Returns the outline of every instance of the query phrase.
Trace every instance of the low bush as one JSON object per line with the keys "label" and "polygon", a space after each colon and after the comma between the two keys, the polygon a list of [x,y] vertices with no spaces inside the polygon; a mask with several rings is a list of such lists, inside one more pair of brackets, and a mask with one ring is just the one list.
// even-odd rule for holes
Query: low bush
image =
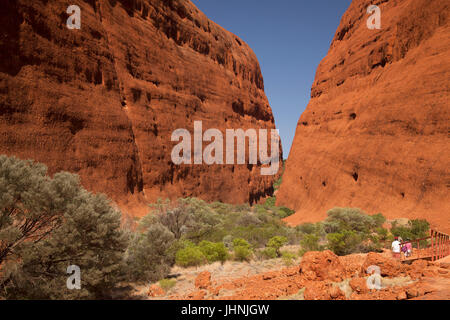
{"label": "low bush", "polygon": [[176,256],[176,264],[182,267],[186,267],[197,266],[201,265],[207,262],[207,259],[201,250],[196,246],[189,246],[184,248],[177,251]]}
{"label": "low bush", "polygon": [[314,234],[305,234],[300,242],[301,247],[300,251],[300,255],[302,255],[306,252],[311,251],[320,251],[324,248],[319,244],[319,236],[318,236]]}
{"label": "low bush", "polygon": [[285,245],[288,241],[286,237],[280,236],[273,236],[268,242],[266,246],[267,248],[271,248],[275,249],[276,255],[279,257],[281,255],[280,250],[281,247]]}
{"label": "low bush", "polygon": [[264,259],[274,259],[278,257],[277,252],[275,248],[271,247],[268,247],[262,250],[261,249],[261,254]]}
{"label": "low bush", "polygon": [[233,246],[234,256],[235,260],[240,261],[248,261],[251,257],[252,253],[251,246],[245,239],[239,238],[237,238],[233,240]]}
{"label": "low bush", "polygon": [[132,234],[132,238],[125,254],[125,267],[127,271],[129,279],[133,281],[156,281],[166,276],[169,272],[174,260],[170,253],[170,249],[174,240],[173,234],[163,225],[158,223],[149,226],[145,232],[141,233],[140,232]]}
{"label": "low bush", "polygon": [[290,252],[285,251],[281,253],[281,255],[283,262],[286,266],[291,266],[296,258],[296,256],[295,254]]}
{"label": "low bush", "polygon": [[[90,193],[82,187],[78,176],[65,172],[56,173],[51,178],[47,173],[47,167],[38,163],[0,155],[0,263],[1,267],[0,278],[0,299],[102,299],[110,297],[118,282],[123,280],[123,258],[127,245],[127,235],[121,228],[121,214],[104,195]],[[80,290],[69,290],[66,285],[68,277],[67,270],[70,265],[77,265],[82,273]]]}
{"label": "low bush", "polygon": [[413,240],[422,238],[427,237],[429,233],[429,229],[430,225],[426,220],[418,219],[408,221],[408,226],[398,226],[396,222],[394,222],[391,229],[391,232],[394,236],[398,236],[405,240],[408,239]]}
{"label": "low bush", "polygon": [[224,244],[225,243],[218,242],[220,243],[215,243],[208,241],[203,240],[199,244],[199,248],[200,250],[206,258],[209,263],[215,262],[218,261],[223,262],[227,260],[228,256],[229,256],[228,251]]}
{"label": "low bush", "polygon": [[332,251],[338,255],[345,255],[359,251],[357,250],[361,243],[361,238],[356,231],[350,230],[343,230],[340,232],[327,234],[328,246]]}
{"label": "low bush", "polygon": [[176,284],[176,280],[174,279],[163,279],[158,282],[160,287],[166,292],[170,291]]}

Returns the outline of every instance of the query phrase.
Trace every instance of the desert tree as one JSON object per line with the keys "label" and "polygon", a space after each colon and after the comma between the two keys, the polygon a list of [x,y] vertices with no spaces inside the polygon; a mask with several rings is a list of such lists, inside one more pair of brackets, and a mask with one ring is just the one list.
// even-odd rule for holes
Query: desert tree
{"label": "desert tree", "polygon": [[[82,187],[78,176],[65,172],[57,173],[52,178],[47,175],[47,168],[43,164],[0,156],[0,239],[1,247],[0,294],[7,298],[22,299],[59,299],[106,298],[110,296],[115,286],[120,280],[123,273],[123,257],[127,244],[127,240],[121,228],[121,215],[104,195],[96,195],[87,191]],[[68,276],[66,268],[72,264],[81,268],[81,290],[69,290],[66,285]]]}

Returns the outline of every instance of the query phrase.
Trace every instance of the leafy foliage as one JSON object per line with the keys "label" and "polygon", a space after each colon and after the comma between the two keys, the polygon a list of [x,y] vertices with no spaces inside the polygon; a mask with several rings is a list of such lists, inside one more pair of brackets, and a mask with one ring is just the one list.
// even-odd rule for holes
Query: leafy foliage
{"label": "leafy foliage", "polygon": [[327,234],[328,245],[331,250],[338,255],[344,255],[352,253],[358,251],[356,250],[361,242],[361,237],[356,231],[350,230],[343,230],[340,232]]}
{"label": "leafy foliage", "polygon": [[[79,299],[86,298],[95,299],[108,297],[122,275],[122,259],[127,243],[125,234],[120,227],[121,219],[120,212],[113,208],[107,198],[102,195],[93,195],[81,187],[78,176],[63,172],[54,175],[53,179],[45,175],[47,171],[45,166],[31,162],[0,156],[0,210],[1,214],[0,225],[0,244],[2,257],[0,261],[4,263],[0,277],[0,290],[7,298],[22,299]],[[78,265],[81,270],[81,290],[70,290],[66,288],[67,267],[71,265]]]}
{"label": "leafy foliage", "polygon": [[233,240],[233,244],[234,258],[239,261],[247,261],[251,258],[252,252],[251,245],[244,239],[240,238],[237,238]]}
{"label": "leafy foliage", "polygon": [[281,253],[281,256],[283,260],[283,263],[287,266],[288,266],[292,265],[296,257],[297,256],[293,253],[286,251],[285,251]]}
{"label": "leafy foliage", "polygon": [[314,234],[305,234],[300,242],[301,248],[300,254],[303,255],[305,252],[310,251],[320,251],[324,248],[318,243],[320,239],[318,235]]}
{"label": "leafy foliage", "polygon": [[207,262],[207,259],[199,247],[195,246],[188,246],[184,248],[177,251],[176,256],[176,264],[183,267],[199,266]]}
{"label": "leafy foliage", "polygon": [[176,284],[176,280],[174,279],[163,279],[158,282],[160,287],[166,292],[167,292],[173,288]]}
{"label": "leafy foliage", "polygon": [[149,226],[144,232],[132,233],[130,244],[126,252],[125,265],[130,280],[139,281],[156,281],[168,275],[173,261],[169,252],[170,247],[174,241],[174,235],[166,227],[159,223],[158,223]]}
{"label": "leafy foliage", "polygon": [[228,251],[224,244],[220,242],[216,243],[204,240],[199,243],[199,248],[200,250],[206,258],[209,263],[217,261],[223,262],[227,260],[228,256],[229,256]]}
{"label": "leafy foliage", "polygon": [[275,249],[276,255],[279,256],[281,255],[280,250],[281,247],[285,245],[288,241],[286,237],[280,236],[273,236],[268,242],[266,247],[272,248]]}

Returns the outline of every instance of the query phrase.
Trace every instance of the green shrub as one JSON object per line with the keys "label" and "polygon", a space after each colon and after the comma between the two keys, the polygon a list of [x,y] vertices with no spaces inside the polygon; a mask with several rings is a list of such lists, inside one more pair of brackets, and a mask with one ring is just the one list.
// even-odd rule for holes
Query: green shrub
{"label": "green shrub", "polygon": [[[52,178],[47,175],[47,169],[44,165],[11,157],[0,156],[0,262],[2,269],[0,276],[0,296],[10,299],[99,299],[108,298],[122,277],[123,268],[122,261],[127,244],[126,235],[121,228],[121,215],[104,195],[95,195],[87,191],[81,186],[79,176],[65,172],[55,173]],[[68,277],[67,269],[71,264],[81,268],[81,290],[69,290],[65,285]]]}
{"label": "green shrub", "polygon": [[286,207],[277,207],[276,211],[280,219],[283,219],[292,215],[296,212],[295,211]]}
{"label": "green shrub", "polygon": [[251,246],[245,239],[239,238],[237,238],[233,240],[233,247],[241,247],[250,248]]}
{"label": "green shrub", "polygon": [[344,230],[339,233],[331,233],[327,235],[328,245],[329,249],[333,251],[336,255],[346,255],[351,253],[358,252],[358,249],[362,241],[360,237],[357,232],[349,230]]}
{"label": "green shrub", "polygon": [[247,261],[251,258],[252,252],[250,244],[244,239],[240,238],[237,238],[233,240],[233,244],[234,258],[239,261]]}
{"label": "green shrub", "polygon": [[155,281],[165,277],[165,276],[169,274],[171,266],[173,263],[173,258],[170,253],[169,249],[170,249],[174,240],[173,234],[165,227],[158,223],[153,225],[152,225],[143,233],[137,233],[133,235],[128,248],[126,252],[125,265],[127,269],[129,279],[135,281]]}
{"label": "green shrub", "polygon": [[264,207],[268,209],[269,209],[275,206],[276,198],[274,197],[270,197],[268,198],[267,198],[264,204]]}
{"label": "green shrub", "polygon": [[223,238],[223,242],[227,249],[232,249],[233,243],[233,237],[230,235],[228,235]]}
{"label": "green shrub", "polygon": [[203,264],[207,262],[207,259],[199,248],[195,246],[189,246],[179,250],[176,254],[176,264],[183,267],[198,266]]}
{"label": "green shrub", "polygon": [[387,229],[382,227],[380,227],[376,229],[376,233],[378,234],[380,240],[386,241],[388,238],[389,233]]}
{"label": "green shrub", "polygon": [[261,214],[267,214],[267,208],[265,206],[261,205],[259,205],[259,204],[255,206],[256,213]]}
{"label": "green shrub", "polygon": [[205,241],[200,242],[199,247],[201,251],[208,261],[210,263],[217,261],[219,261],[223,262],[227,260],[229,254],[227,249],[223,243],[215,243],[207,241],[203,240]]}
{"label": "green shrub", "polygon": [[166,256],[171,265],[174,265],[176,262],[176,254],[178,251],[187,247],[195,247],[195,244],[188,240],[182,239],[175,239],[175,240],[171,242],[166,251]]}
{"label": "green shrub", "polygon": [[369,233],[377,226],[378,218],[373,218],[365,213],[359,209],[355,208],[335,208],[327,211],[328,217],[323,223],[326,233],[338,233],[344,230],[349,230],[357,232]]}
{"label": "green shrub", "polygon": [[[408,221],[408,226],[398,226],[394,222],[391,229],[391,233],[395,236],[401,237],[404,241],[407,239],[414,240],[424,238],[429,235],[429,229],[430,225],[426,220],[422,219],[416,219]],[[427,240],[423,240],[419,242],[422,247],[428,245]]]}
{"label": "green shrub", "polygon": [[319,239],[320,240],[318,236],[314,234],[305,234],[300,242],[300,244],[302,248],[303,253],[309,251],[320,251],[323,249],[322,248],[319,243]]}
{"label": "green shrub", "polygon": [[305,224],[298,225],[296,228],[299,232],[307,234],[311,234],[315,232],[316,229],[315,224],[311,223],[303,223]]}
{"label": "green shrub", "polygon": [[381,228],[384,223],[386,222],[386,218],[384,217],[382,213],[380,213],[370,216],[374,222],[376,227],[377,227]]}
{"label": "green shrub", "polygon": [[275,249],[277,256],[280,256],[281,254],[279,250],[283,246],[288,242],[286,237],[282,236],[273,236],[268,242],[266,246],[266,247],[270,247]]}
{"label": "green shrub", "polygon": [[235,260],[240,261],[249,261],[251,257],[252,253],[252,249],[241,246],[236,246],[238,247],[234,247],[234,256]]}
{"label": "green shrub", "polygon": [[159,286],[166,292],[167,292],[173,288],[176,284],[176,280],[174,279],[163,279],[159,281]]}
{"label": "green shrub", "polygon": [[296,255],[295,254],[290,252],[284,251],[281,255],[283,261],[286,266],[288,266],[292,265],[296,257]]}
{"label": "green shrub", "polygon": [[154,209],[152,213],[156,216],[158,221],[172,232],[177,240],[183,238],[196,240],[214,231],[216,225],[220,223],[220,215],[212,209],[205,201],[194,198],[186,198],[184,199],[178,199],[175,203],[171,204],[168,200],[164,201],[158,200],[158,204],[149,205]]}
{"label": "green shrub", "polygon": [[238,220],[238,224],[241,226],[247,227],[252,226],[254,227],[259,225],[262,223],[260,219],[258,218],[256,214],[250,212],[246,212],[242,214],[241,214]]}
{"label": "green shrub", "polygon": [[261,251],[262,256],[266,259],[273,259],[277,258],[277,252],[275,248],[271,247],[268,247]]}
{"label": "green shrub", "polygon": [[411,229],[411,232],[413,236],[413,239],[417,239],[427,237],[429,234],[430,224],[424,219],[415,219],[408,222]]}

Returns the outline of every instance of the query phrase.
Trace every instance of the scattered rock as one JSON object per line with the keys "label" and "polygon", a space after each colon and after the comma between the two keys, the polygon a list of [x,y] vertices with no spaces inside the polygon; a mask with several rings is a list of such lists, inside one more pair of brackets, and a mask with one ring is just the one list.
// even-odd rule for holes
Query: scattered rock
{"label": "scattered rock", "polygon": [[198,290],[200,291],[196,291],[188,295],[187,298],[189,300],[204,300],[207,294],[206,291],[202,290]]}
{"label": "scattered rock", "polygon": [[301,274],[305,276],[309,280],[322,280],[341,281],[345,275],[344,276],[345,270],[340,261],[337,255],[329,250],[319,252],[308,252],[303,255],[300,265],[300,270]]}
{"label": "scattered rock", "polygon": [[359,294],[366,293],[370,290],[369,289],[367,286],[367,279],[363,278],[352,278],[349,283],[349,284],[353,291],[354,291]]}
{"label": "scattered rock", "polygon": [[367,256],[362,266],[361,272],[367,274],[367,269],[371,266],[375,266],[380,268],[381,276],[386,277],[396,277],[407,271],[407,267],[403,265],[400,261],[390,257],[378,253],[370,252]]}
{"label": "scattered rock", "polygon": [[195,287],[199,289],[206,289],[211,286],[211,273],[208,271],[204,271],[200,273],[195,280]]}
{"label": "scattered rock", "polygon": [[165,293],[163,289],[157,284],[152,284],[149,288],[148,292],[148,296],[151,297],[160,297],[165,295]]}
{"label": "scattered rock", "polygon": [[398,300],[405,300],[407,299],[407,295],[406,292],[403,291],[399,293],[396,298]]}

